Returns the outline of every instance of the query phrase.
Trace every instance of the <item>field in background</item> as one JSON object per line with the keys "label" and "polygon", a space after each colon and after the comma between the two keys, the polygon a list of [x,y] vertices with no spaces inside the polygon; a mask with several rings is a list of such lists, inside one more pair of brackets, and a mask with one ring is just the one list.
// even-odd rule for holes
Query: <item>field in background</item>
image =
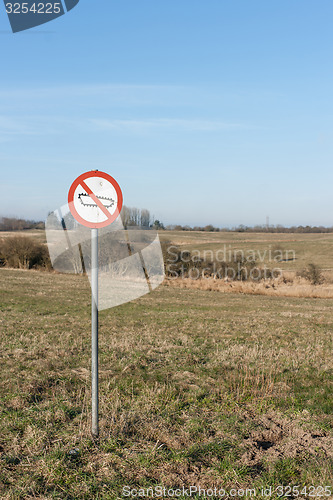
{"label": "field in background", "polygon": [[[242,281],[207,278],[201,279],[170,279],[166,281],[169,286],[195,290],[199,289],[219,291],[223,293],[238,293],[292,297],[327,298],[333,298],[333,235],[329,233],[323,234],[305,234],[220,232],[169,231],[160,233],[161,240],[176,245],[183,251],[190,251],[193,255],[198,254],[207,260],[224,260],[230,262],[239,256],[249,257],[256,256],[256,268],[274,270],[274,280],[254,280]],[[308,268],[308,264],[313,264],[321,277],[320,283],[315,283],[297,275]],[[174,255],[169,252],[171,263]]]}
{"label": "field in background", "polygon": [[191,251],[197,249],[203,253],[206,250],[211,250],[215,253],[226,245],[227,251],[243,250],[245,252],[252,249],[263,257],[266,249],[266,256],[262,263],[271,264],[268,259],[269,255],[269,249],[273,250],[278,246],[284,251],[294,251],[296,256],[296,261],[279,262],[279,264],[284,271],[294,271],[299,270],[310,262],[312,262],[319,266],[324,270],[333,271],[333,233],[327,233],[318,234],[314,233],[292,233],[288,234],[284,233],[252,233],[230,232],[210,232],[178,231],[166,231],[159,233],[162,240],[171,242]]}
{"label": "field in background", "polygon": [[14,237],[12,236],[28,237],[32,238],[39,242],[44,243],[46,243],[46,238],[45,231],[43,230],[24,230],[22,231],[1,231],[0,234],[0,239],[3,238]]}
{"label": "field in background", "polygon": [[[220,293],[207,290],[191,290],[162,286],[150,295],[100,314],[100,359],[101,437],[99,445],[90,439],[90,293],[86,277],[43,272],[0,269],[1,309],[1,340],[0,499],[56,498],[63,499],[121,498],[123,485],[146,488],[160,484],[166,487],[199,486],[203,488],[257,488],[282,485],[332,485],[333,455],[332,424],[332,300],[277,297]],[[325,254],[333,236],[310,235],[323,262],[330,263]],[[246,243],[251,235],[239,235],[237,245]],[[299,235],[298,245],[306,251],[305,235]],[[192,235],[181,233],[183,240]]]}
{"label": "field in background", "polygon": [[[272,264],[269,260],[269,250],[274,251],[278,246],[283,252],[290,251],[294,251],[296,259],[278,263],[284,271],[296,271],[301,269],[311,261],[320,267],[325,271],[332,272],[331,276],[333,280],[333,233],[252,233],[230,232],[208,232],[186,231],[159,231],[161,241],[168,242],[175,245],[179,245],[183,250],[199,250],[202,254],[206,251],[211,251],[216,252],[225,248],[229,251],[241,250],[246,253],[250,249],[263,257],[262,263]],[[46,243],[45,231],[41,230],[27,230],[29,231],[0,232],[0,239],[13,236],[28,236],[33,238],[42,243]]]}

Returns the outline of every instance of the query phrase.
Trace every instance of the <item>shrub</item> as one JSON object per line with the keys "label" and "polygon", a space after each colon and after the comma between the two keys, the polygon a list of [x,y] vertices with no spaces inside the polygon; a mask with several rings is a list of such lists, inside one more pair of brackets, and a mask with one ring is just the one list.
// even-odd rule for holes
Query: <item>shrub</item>
{"label": "shrub", "polygon": [[48,251],[45,245],[37,242],[32,238],[21,236],[13,236],[11,237],[3,238],[0,242],[0,263],[5,266],[22,269],[29,269],[41,267],[50,269],[51,267]]}
{"label": "shrub", "polygon": [[324,278],[322,274],[321,269],[317,265],[313,263],[309,263],[306,268],[305,268],[296,274],[299,274],[297,275],[304,278],[311,282],[314,285],[318,285],[323,283],[324,282]]}

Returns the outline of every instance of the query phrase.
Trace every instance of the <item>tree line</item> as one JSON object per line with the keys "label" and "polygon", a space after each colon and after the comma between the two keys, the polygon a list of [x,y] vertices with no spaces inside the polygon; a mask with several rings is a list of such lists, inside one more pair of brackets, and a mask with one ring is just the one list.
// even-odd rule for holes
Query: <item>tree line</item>
{"label": "tree line", "polygon": [[20,218],[10,217],[0,217],[0,231],[19,231],[31,229],[44,229],[44,222],[40,221],[28,220]]}
{"label": "tree line", "polygon": [[183,226],[181,225],[169,225],[164,229],[171,231],[195,231],[218,232],[236,232],[259,233],[333,233],[333,227],[315,226],[304,226],[300,225],[287,227],[280,225],[273,226],[259,225],[250,226],[240,225],[236,227],[216,227],[210,224],[205,226],[194,226],[192,227],[188,225]]}
{"label": "tree line", "polygon": [[[136,227],[147,228],[164,229],[163,224],[159,221],[154,219],[151,215],[149,210],[145,209],[139,209],[135,207],[128,207],[124,205],[121,212],[121,217],[124,227],[127,228]],[[63,230],[64,229],[70,230],[76,227],[77,223],[70,212],[66,214],[59,220],[57,216],[53,211],[48,216],[48,227],[54,226],[56,228],[62,226]]]}
{"label": "tree line", "polygon": [[[130,227],[135,227],[152,228],[170,231],[194,231],[217,232],[234,232],[257,233],[333,233],[333,227],[303,225],[286,227],[282,225],[256,225],[252,226],[240,225],[236,227],[229,228],[225,227],[217,227],[211,224],[203,226],[175,225],[169,225],[165,227],[161,221],[155,219],[148,209],[141,209],[134,207],[128,207],[124,205],[121,212],[122,220],[125,228]],[[44,229],[46,224],[42,221],[27,220],[22,218],[8,217],[0,217],[0,231],[18,231],[36,229]],[[63,222],[63,228],[72,229],[73,223],[72,216],[70,215],[64,217]]]}
{"label": "tree line", "polygon": [[136,226],[148,228],[153,226],[155,221],[151,215],[149,210],[145,209],[141,209],[134,207],[128,207],[124,205],[121,212],[122,221],[125,228],[133,226]]}

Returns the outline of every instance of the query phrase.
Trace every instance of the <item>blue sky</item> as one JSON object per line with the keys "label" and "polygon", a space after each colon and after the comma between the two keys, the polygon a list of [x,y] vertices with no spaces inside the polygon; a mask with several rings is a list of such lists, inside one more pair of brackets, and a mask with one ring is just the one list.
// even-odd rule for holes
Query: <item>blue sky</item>
{"label": "blue sky", "polygon": [[98,1],[80,0],[78,6],[64,16],[40,27],[12,35],[4,7],[0,6],[0,35],[2,59],[0,86],[0,148],[1,180],[0,215],[13,215],[41,219],[50,211],[66,202],[68,189],[77,176],[90,169],[104,170],[114,176],[122,187],[125,205],[146,208],[166,224],[177,223],[195,225],[214,224],[218,226],[264,224],[268,215],[272,224],[292,224],[332,225],[333,147],[333,4],[330,0],[314,1],[212,0],[158,0]]}

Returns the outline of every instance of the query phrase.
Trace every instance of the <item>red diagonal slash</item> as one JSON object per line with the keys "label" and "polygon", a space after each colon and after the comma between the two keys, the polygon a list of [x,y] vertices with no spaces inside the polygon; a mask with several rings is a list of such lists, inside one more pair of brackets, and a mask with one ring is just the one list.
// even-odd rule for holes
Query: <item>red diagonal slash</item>
{"label": "red diagonal slash", "polygon": [[80,183],[83,188],[102,211],[106,216],[109,219],[111,219],[112,215],[111,214],[106,208],[103,204],[97,197],[83,180],[81,180]]}

